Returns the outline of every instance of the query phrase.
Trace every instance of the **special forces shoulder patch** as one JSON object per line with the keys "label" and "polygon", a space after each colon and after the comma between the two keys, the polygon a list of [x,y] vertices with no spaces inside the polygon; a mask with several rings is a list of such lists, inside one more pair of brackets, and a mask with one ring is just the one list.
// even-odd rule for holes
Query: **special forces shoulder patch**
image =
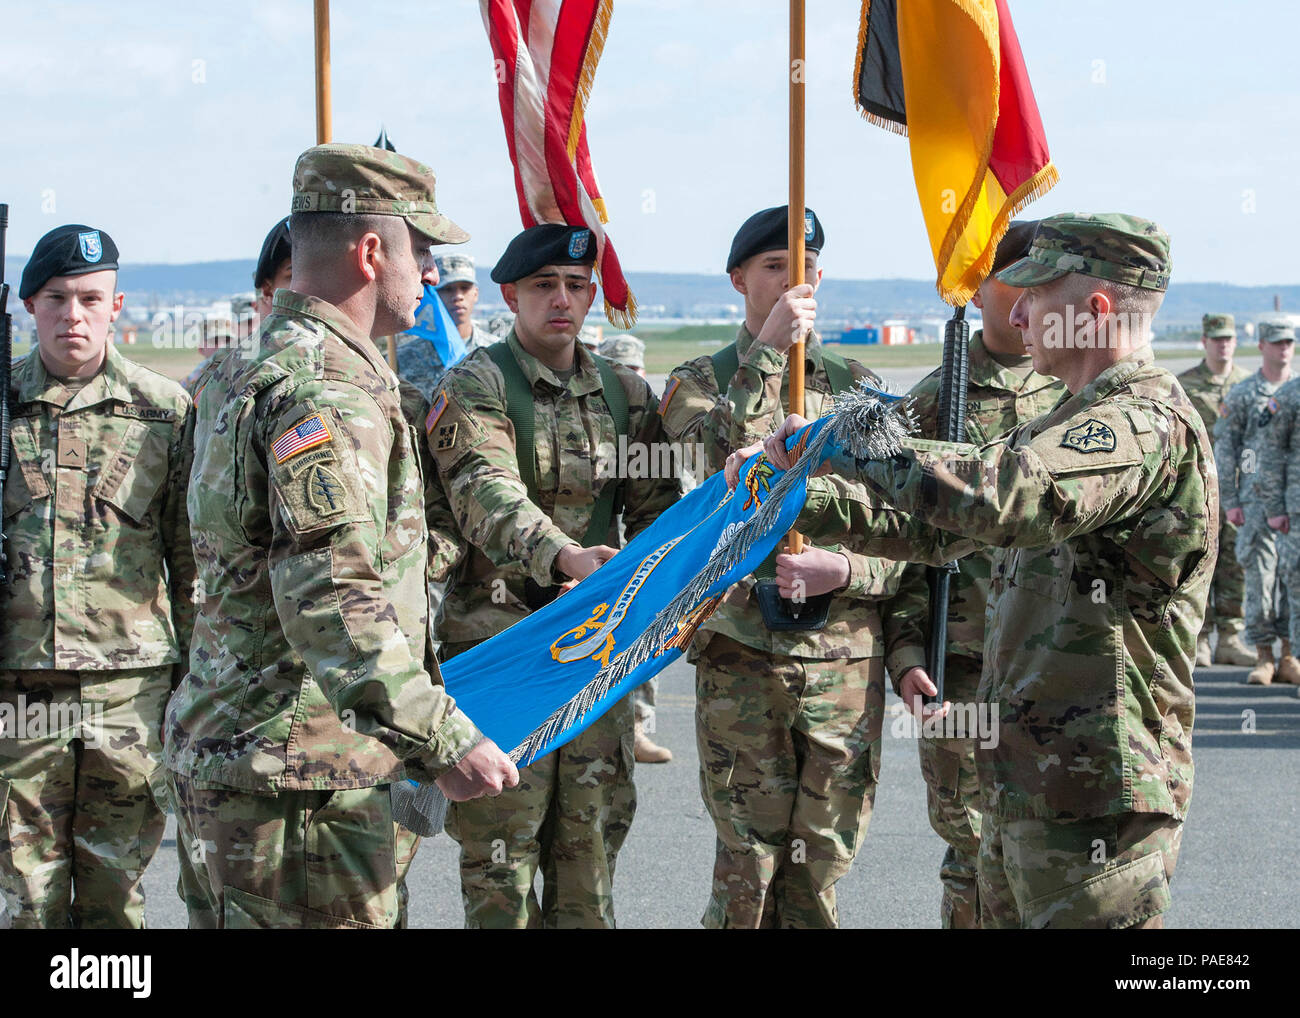
{"label": "special forces shoulder patch", "polygon": [[1061,447],[1073,449],[1082,453],[1113,452],[1116,448],[1116,437],[1114,432],[1109,426],[1098,420],[1090,418],[1084,422],[1069,429],[1064,434],[1060,443]]}
{"label": "special forces shoulder patch", "polygon": [[306,417],[280,435],[272,444],[271,451],[277,464],[282,464],[291,458],[317,446],[332,441],[332,436],[321,413],[317,411]]}
{"label": "special forces shoulder patch", "polygon": [[305,478],[307,501],[320,517],[327,517],[342,512],[347,506],[346,489],[341,478],[331,467],[319,462],[306,471]]}

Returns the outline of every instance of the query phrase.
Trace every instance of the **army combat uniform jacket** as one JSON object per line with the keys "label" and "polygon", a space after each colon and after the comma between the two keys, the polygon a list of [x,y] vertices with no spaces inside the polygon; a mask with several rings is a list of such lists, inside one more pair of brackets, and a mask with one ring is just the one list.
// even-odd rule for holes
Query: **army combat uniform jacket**
{"label": "army combat uniform jacket", "polygon": [[[918,546],[936,538],[930,526],[961,535],[940,558],[966,551],[969,537],[996,548],[980,700],[995,706],[1000,723],[996,746],[981,746],[977,758],[988,811],[1001,818],[1078,819],[1130,812],[1185,816],[1192,785],[1193,660],[1217,552],[1217,481],[1204,425],[1172,374],[1156,366],[1147,348],[1118,362],[1044,416],[985,447],[911,440],[895,461],[857,464],[842,455],[834,461],[910,518],[901,525]],[[870,513],[852,524],[888,539],[888,513]]]}
{"label": "army combat uniform jacket", "polygon": [[1217,377],[1210,373],[1207,363],[1203,360],[1195,366],[1181,373],[1177,377],[1185,392],[1199,413],[1208,433],[1212,435],[1215,427],[1222,414],[1228,393],[1239,383],[1251,376],[1236,363],[1225,376]]}
{"label": "army combat uniform jacket", "polygon": [[[713,615],[700,627],[702,632],[718,632],[752,648],[786,656],[825,659],[867,658],[884,654],[881,619],[875,600],[896,592],[904,564],[855,554],[852,536],[841,535],[845,545],[824,545],[816,531],[805,527],[805,519],[817,516],[854,486],[836,476],[810,479],[805,511],[797,527],[817,546],[845,554],[851,568],[848,586],[834,595],[826,625],[821,631],[771,632],[763,625],[750,577],[731,588]],[[758,343],[742,323],[736,342],[740,364],[726,393],[720,393],[711,357],[705,356],[682,365],[669,376],[660,409],[669,438],[701,460],[700,481],[723,468],[728,454],[769,436],[784,419],[788,398],[787,357],[768,345]],[[820,340],[813,333],[805,344],[805,415],[810,421],[831,412],[831,382],[823,365]],[[854,383],[864,378],[878,388],[880,379],[855,361],[848,361]]]}
{"label": "army combat uniform jacket", "polygon": [[169,706],[166,764],[194,784],[258,791],[365,788],[409,776],[427,784],[467,753],[480,734],[445,693],[428,651],[427,542],[416,434],[403,418],[397,381],[370,339],[332,304],[281,288],[251,358],[237,351],[225,358],[199,398],[195,464],[189,495],[195,554],[206,595],[197,621],[190,673]]}
{"label": "army combat uniform jacket", "polygon": [[[970,338],[966,442],[982,446],[1049,411],[1065,390],[1060,381],[1033,371],[1027,356],[1019,369],[1002,365],[985,348],[980,330]],[[994,551],[985,549],[964,558],[950,585],[946,654],[949,661],[944,696],[955,702],[969,700],[975,695],[985,644],[985,617]],[[887,643],[886,665],[896,688],[903,673],[915,666],[926,666],[926,650],[930,621],[925,566],[913,564],[906,569],[902,586],[883,614]],[[918,437],[938,439],[938,400],[940,388],[940,369],[935,370],[909,390]]]}
{"label": "army combat uniform jacket", "polygon": [[110,343],[102,370],[72,396],[59,380],[49,375],[36,351],[15,365],[10,397],[12,461],[4,489],[4,517],[10,575],[0,627],[0,668],[84,671],[145,668],[187,661],[193,618],[192,590],[195,574],[185,502],[191,403],[178,384],[121,356]]}
{"label": "army combat uniform jacket", "polygon": [[[456,534],[434,534],[434,546],[445,554],[438,579],[448,578],[448,590],[436,633],[447,644],[476,643],[490,638],[529,614],[526,580],[546,589],[569,580],[554,567],[559,550],[572,543],[582,544],[600,488],[624,477],[621,508],[629,540],[650,524],[679,497],[679,484],[672,469],[661,470],[660,456],[647,456],[642,464],[619,450],[658,450],[667,446],[654,396],[647,383],[628,368],[612,365],[626,393],[629,433],[621,443],[602,392],[602,378],[590,353],[576,343],[574,374],[566,381],[523,350],[513,332],[506,339],[535,397],[534,438],[538,505],[531,501],[519,474],[514,428],[506,414],[506,391],[501,371],[485,351],[474,351],[446,374],[426,420],[427,438],[440,475],[441,499],[431,499],[431,519],[452,522],[469,544],[457,562],[448,561],[459,541]],[[618,544],[604,534],[597,543]]]}
{"label": "army combat uniform jacket", "polygon": [[1256,372],[1232,388],[1223,402],[1214,431],[1214,446],[1220,482],[1222,505],[1225,511],[1256,504],[1261,498],[1259,464],[1265,433],[1278,407],[1274,397],[1281,385],[1269,382],[1261,372]]}

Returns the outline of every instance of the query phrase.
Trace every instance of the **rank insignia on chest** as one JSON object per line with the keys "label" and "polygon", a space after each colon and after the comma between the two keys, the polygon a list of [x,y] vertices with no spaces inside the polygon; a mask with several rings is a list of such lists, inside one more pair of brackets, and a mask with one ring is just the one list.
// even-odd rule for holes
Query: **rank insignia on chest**
{"label": "rank insignia on chest", "polygon": [[437,451],[445,451],[453,448],[456,442],[459,422],[455,422],[448,425],[443,425],[437,429],[437,433],[435,447]]}
{"label": "rank insignia on chest", "polygon": [[434,401],[426,418],[425,426],[426,428],[426,434],[432,434],[433,430],[442,414],[445,410],[447,405],[447,398],[445,390],[442,390]]}
{"label": "rank insignia on chest", "polygon": [[1085,453],[1114,451],[1116,447],[1116,436],[1109,426],[1095,419],[1089,419],[1084,422],[1066,431],[1060,443],[1061,447],[1069,448]]}
{"label": "rank insignia on chest", "polygon": [[277,464],[282,464],[291,458],[307,450],[333,440],[332,436],[320,412],[315,412],[286,431],[272,443],[271,450]]}
{"label": "rank insignia on chest", "polygon": [[1279,405],[1275,397],[1270,397],[1267,402],[1267,410],[1269,414],[1276,414],[1279,408]]}

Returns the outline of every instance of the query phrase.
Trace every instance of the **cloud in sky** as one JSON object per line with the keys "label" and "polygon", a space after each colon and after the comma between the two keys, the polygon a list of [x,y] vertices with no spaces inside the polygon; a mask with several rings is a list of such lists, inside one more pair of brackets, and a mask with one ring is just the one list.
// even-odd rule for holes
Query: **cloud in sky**
{"label": "cloud in sky", "polygon": [[[128,262],[173,262],[254,257],[266,230],[287,211],[293,160],[314,141],[311,5],[230,1],[204,7],[172,3],[11,5],[4,18],[6,57],[0,68],[7,145],[0,167],[0,199],[11,203],[10,251],[23,253],[52,226],[80,220],[110,230]],[[1012,8],[1062,183],[1030,212],[1127,211],[1155,219],[1172,234],[1176,279],[1278,284],[1296,280],[1292,239],[1300,230],[1295,182],[1300,176],[1300,101],[1292,42],[1300,15],[1283,3],[1223,4],[1101,0],[1085,5],[1013,0]],[[786,2],[777,0],[678,2],[619,0],[588,116],[592,153],[612,213],[611,233],[628,269],[720,273],[735,228],[753,210],[786,200]],[[476,1],[372,2],[332,3],[334,130],[336,139],[372,142],[383,122],[399,148],[436,168],[440,205],[474,235],[466,249],[490,264],[520,226],[489,52]],[[903,140],[865,124],[852,107],[850,82],[859,6],[848,0],[808,0],[808,196],[828,230],[823,265],[837,277],[930,277],[933,271]]]}

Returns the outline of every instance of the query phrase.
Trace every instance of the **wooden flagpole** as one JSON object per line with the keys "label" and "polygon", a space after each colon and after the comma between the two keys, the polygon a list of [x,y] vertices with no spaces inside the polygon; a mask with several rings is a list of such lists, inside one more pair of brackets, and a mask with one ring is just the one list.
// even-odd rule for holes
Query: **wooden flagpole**
{"label": "wooden flagpole", "polygon": [[[788,243],[789,281],[792,287],[805,283],[805,197],[804,192],[805,144],[804,91],[806,73],[805,50],[805,0],[790,0],[789,123],[789,188]],[[805,342],[801,334],[789,349],[789,412],[804,415]],[[792,530],[788,536],[791,554],[802,553],[802,534]]]}
{"label": "wooden flagpole", "polygon": [[315,71],[316,119],[316,134],[317,144],[326,144],[332,140],[329,10],[329,0],[314,0]]}
{"label": "wooden flagpole", "polygon": [[[316,144],[326,144],[332,140],[332,117],[329,0],[314,0],[315,80],[316,114]],[[395,336],[389,335],[387,339],[387,360],[393,371],[397,372],[397,345]]]}

